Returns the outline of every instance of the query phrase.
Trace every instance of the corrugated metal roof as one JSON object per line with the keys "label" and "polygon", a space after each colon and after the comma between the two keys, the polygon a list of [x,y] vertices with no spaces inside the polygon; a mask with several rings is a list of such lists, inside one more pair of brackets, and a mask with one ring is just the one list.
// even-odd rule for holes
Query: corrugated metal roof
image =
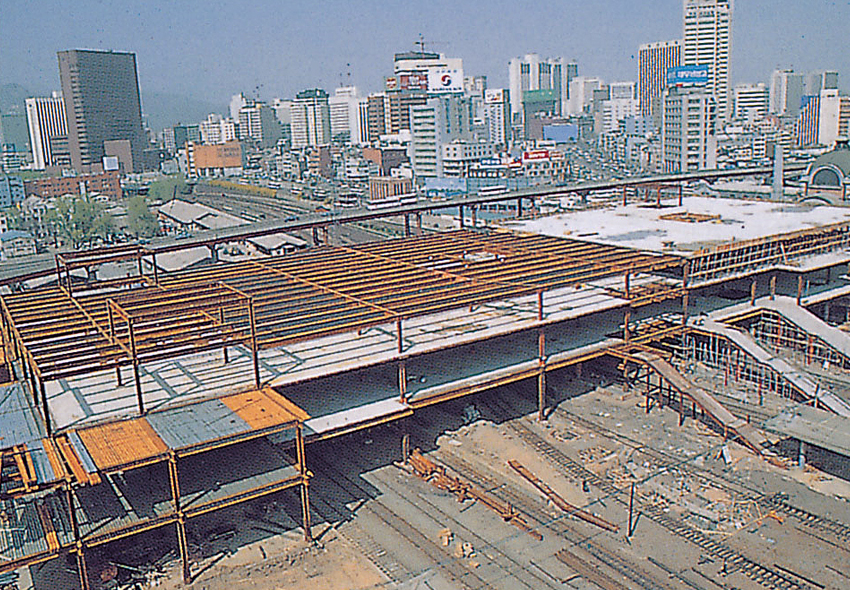
{"label": "corrugated metal roof", "polygon": [[166,410],[149,414],[146,418],[152,427],[169,448],[176,450],[243,433],[252,430],[246,422],[219,400],[210,400],[183,407]]}
{"label": "corrugated metal roof", "polygon": [[31,406],[25,390],[21,383],[17,382],[0,387],[0,448],[9,448],[16,445],[32,443],[46,436],[42,422],[35,409]]}

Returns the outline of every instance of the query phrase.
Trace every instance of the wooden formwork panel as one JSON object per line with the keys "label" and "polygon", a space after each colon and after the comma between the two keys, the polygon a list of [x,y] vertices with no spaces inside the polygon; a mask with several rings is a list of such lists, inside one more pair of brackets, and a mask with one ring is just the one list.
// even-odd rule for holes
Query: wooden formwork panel
{"label": "wooden formwork panel", "polygon": [[275,393],[262,390],[255,390],[225,397],[221,399],[224,404],[241,418],[254,430],[259,430],[301,421],[307,416],[305,412],[290,402],[286,404],[281,402],[282,398]]}
{"label": "wooden formwork panel", "polygon": [[95,426],[77,432],[98,469],[107,470],[122,466],[135,465],[153,460],[164,455],[168,450],[167,446],[144,418],[128,420]]}

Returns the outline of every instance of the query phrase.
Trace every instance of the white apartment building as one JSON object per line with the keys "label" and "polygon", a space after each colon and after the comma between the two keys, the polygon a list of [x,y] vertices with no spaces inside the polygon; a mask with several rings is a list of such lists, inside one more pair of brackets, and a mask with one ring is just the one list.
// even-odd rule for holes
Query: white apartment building
{"label": "white apartment building", "polygon": [[716,103],[708,87],[694,86],[673,86],[665,89],[662,95],[662,124],[661,137],[662,173],[674,173],[716,168],[716,152],[717,144],[715,128],[716,122]]}
{"label": "white apartment building", "polygon": [[327,145],[331,140],[331,130],[328,94],[323,89],[312,89],[303,91],[297,94],[291,109],[292,143],[292,148]]}
{"label": "white apartment building", "polygon": [[734,119],[742,121],[746,121],[751,124],[762,119],[768,114],[769,92],[767,86],[763,83],[756,84],[739,84],[735,86],[733,90],[734,108]]}
{"label": "white apartment building", "polygon": [[570,94],[569,82],[577,76],[577,64],[565,62],[563,58],[541,58],[537,53],[529,53],[522,57],[511,59],[509,63],[509,85],[512,117],[516,118],[520,116],[523,111],[523,96],[525,92],[536,90],[553,90],[558,102],[556,114],[562,115],[566,113]]}

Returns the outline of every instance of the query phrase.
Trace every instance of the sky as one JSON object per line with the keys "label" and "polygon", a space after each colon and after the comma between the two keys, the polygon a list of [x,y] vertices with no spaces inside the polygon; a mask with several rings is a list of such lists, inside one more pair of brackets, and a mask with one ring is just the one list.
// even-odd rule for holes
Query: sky
{"label": "sky", "polygon": [[[396,0],[254,0],[245,3],[190,0],[131,0],[5,1],[0,9],[0,84],[16,83],[41,94],[59,87],[56,51],[82,47],[136,52],[141,91],[174,93],[223,105],[239,91],[262,98],[291,97],[300,90],[319,86],[329,91],[343,83],[357,85],[363,94],[381,89],[383,77],[392,73],[392,54],[413,49],[422,34],[426,49],[463,58],[465,75],[487,75],[489,87],[507,86],[507,61],[528,52],[578,61],[580,75],[597,76],[607,81],[637,80],[637,47],[642,43],[682,37],[682,0],[537,0],[530,2],[495,0],[421,0],[415,3]],[[776,67],[793,67],[798,70],[838,69],[843,89],[850,88],[850,52],[846,51],[850,2],[818,0],[736,0],[733,17],[731,82],[767,82]]]}

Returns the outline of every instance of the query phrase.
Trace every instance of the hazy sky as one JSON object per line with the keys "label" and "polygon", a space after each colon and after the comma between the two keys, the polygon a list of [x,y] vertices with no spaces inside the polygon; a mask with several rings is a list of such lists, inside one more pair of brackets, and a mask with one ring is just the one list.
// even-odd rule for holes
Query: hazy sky
{"label": "hazy sky", "polygon": [[[386,0],[260,0],[220,3],[208,0],[134,1],[75,0],[58,2],[6,0],[0,8],[0,83],[15,82],[40,93],[59,86],[56,50],[78,48],[126,50],[137,53],[141,89],[182,94],[222,104],[235,92],[258,93],[263,98],[292,96],[301,89],[318,86],[331,90],[348,78],[365,92],[380,90],[383,76],[391,73],[393,52],[412,50],[421,32],[429,49],[464,59],[465,74],[487,75],[489,87],[507,85],[507,60],[528,52],[577,60],[581,75],[596,75],[608,81],[633,80],[637,77],[637,48],[640,43],[682,37],[682,0],[537,0],[533,2],[494,0],[449,0],[409,2]],[[842,89],[850,87],[850,54],[847,50],[850,2],[817,0],[736,0],[733,21],[731,81],[766,81],[777,66],[792,66],[799,70],[834,69],[840,72]]]}

